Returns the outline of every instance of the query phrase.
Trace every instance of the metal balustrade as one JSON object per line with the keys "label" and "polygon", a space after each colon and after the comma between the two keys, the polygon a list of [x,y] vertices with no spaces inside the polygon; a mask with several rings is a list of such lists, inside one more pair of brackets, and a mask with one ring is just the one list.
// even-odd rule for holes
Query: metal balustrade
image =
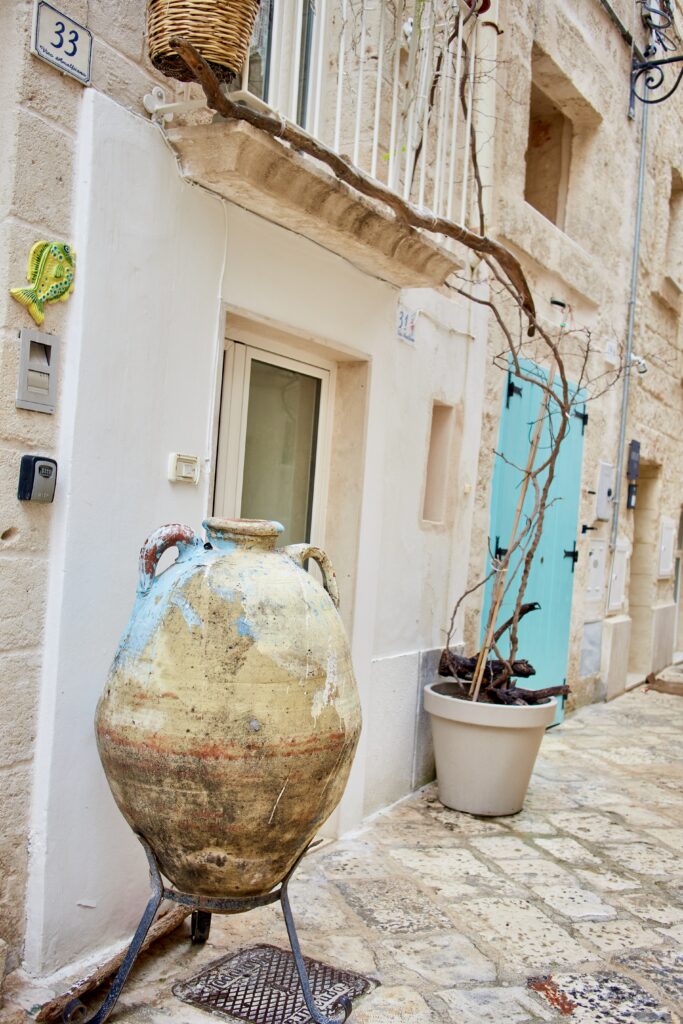
{"label": "metal balustrade", "polygon": [[251,51],[240,81],[233,88],[241,99],[266,105],[299,125],[398,194],[432,213],[466,224],[472,199],[471,132],[475,98],[478,19],[472,15],[468,3],[450,0],[262,0]]}

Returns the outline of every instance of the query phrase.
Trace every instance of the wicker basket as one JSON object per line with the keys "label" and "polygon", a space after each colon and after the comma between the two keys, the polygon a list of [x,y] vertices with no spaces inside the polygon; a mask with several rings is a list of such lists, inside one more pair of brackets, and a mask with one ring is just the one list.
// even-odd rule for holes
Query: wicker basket
{"label": "wicker basket", "polygon": [[195,46],[221,81],[228,82],[240,73],[248,50],[260,0],[149,0],[148,13],[148,41],[150,60],[166,76],[189,82],[193,77],[184,62],[173,51],[169,41],[175,36],[182,36]]}

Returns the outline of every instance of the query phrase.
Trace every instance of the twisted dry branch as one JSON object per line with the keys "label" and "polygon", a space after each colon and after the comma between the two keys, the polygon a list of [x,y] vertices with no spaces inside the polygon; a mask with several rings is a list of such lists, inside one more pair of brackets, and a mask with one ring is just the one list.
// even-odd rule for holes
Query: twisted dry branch
{"label": "twisted dry branch", "polygon": [[208,106],[227,119],[244,121],[274,138],[286,142],[296,150],[328,166],[337,178],[365,196],[384,204],[394,211],[401,221],[415,228],[452,238],[479,255],[494,260],[506,278],[529,321],[529,333],[533,333],[536,318],[534,301],[521,264],[506,247],[484,235],[480,235],[445,218],[433,216],[405,201],[380,182],[368,176],[343,156],[336,153],[293,123],[284,118],[256,111],[245,105],[236,103],[224,94],[214,73],[196,49],[180,36],[171,39],[171,45],[184,62],[204,91]]}

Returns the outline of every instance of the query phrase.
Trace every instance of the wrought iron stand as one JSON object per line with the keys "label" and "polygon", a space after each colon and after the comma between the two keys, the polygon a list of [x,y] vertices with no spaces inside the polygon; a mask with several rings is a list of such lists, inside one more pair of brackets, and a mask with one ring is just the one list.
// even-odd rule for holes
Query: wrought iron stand
{"label": "wrought iron stand", "polygon": [[212,913],[239,914],[280,901],[305,1004],[312,1020],[317,1024],[344,1024],[352,1010],[351,1001],[344,995],[337,1000],[342,1016],[333,1018],[325,1017],[316,1007],[301,951],[288,896],[288,883],[307,850],[299,858],[281,884],[266,895],[234,899],[194,896],[168,888],[164,885],[155,855],[143,837],[137,834],[146,854],[150,872],[151,896],[123,961],[104,1001],[97,1012],[88,1019],[86,1006],[79,1000],[74,998],[62,1013],[65,1024],[103,1024],[113,1010],[140,951],[160,904],[165,899],[192,908],[191,928],[193,944],[202,944],[209,938]]}

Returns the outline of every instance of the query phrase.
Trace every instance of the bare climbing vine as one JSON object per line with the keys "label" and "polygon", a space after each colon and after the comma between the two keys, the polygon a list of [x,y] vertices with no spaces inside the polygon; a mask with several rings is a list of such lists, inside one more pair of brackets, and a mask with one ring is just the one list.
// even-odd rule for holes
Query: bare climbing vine
{"label": "bare climbing vine", "polygon": [[[475,186],[477,231],[417,207],[285,118],[258,111],[230,99],[199,52],[182,37],[171,43],[204,91],[208,106],[228,120],[244,121],[287,146],[327,166],[339,180],[371,200],[386,205],[405,225],[457,241],[472,253],[479,265],[449,277],[444,286],[474,303],[486,306],[503,345],[492,361],[513,380],[540,390],[540,412],[530,425],[529,454],[525,466],[515,466],[520,475],[514,525],[504,551],[490,551],[488,573],[469,587],[454,604],[439,672],[454,679],[440,686],[454,696],[503,704],[533,704],[568,692],[564,684],[536,691],[517,686],[515,679],[533,677],[535,668],[519,655],[520,625],[525,616],[541,610],[537,602],[526,599],[531,571],[544,529],[547,513],[554,503],[553,488],[559,457],[578,406],[592,400],[617,381],[620,370],[595,375],[591,332],[572,323],[571,310],[565,307],[562,325],[556,330],[538,317],[532,292],[521,264],[512,252],[487,234],[475,123],[467,107],[473,94],[465,74],[461,78],[459,101],[470,126],[469,157]],[[492,588],[482,647],[471,659],[456,654],[451,647],[463,601],[490,582]],[[482,10],[482,0],[472,0],[470,13],[456,20],[446,34],[447,44],[438,54],[427,93],[426,126],[432,117],[440,76],[451,73],[452,44],[469,19]],[[499,626],[500,608],[511,603],[512,614]],[[461,37],[460,44],[467,56],[467,42]],[[416,140],[417,157],[424,140]],[[496,452],[494,457],[504,460],[503,452]]]}

